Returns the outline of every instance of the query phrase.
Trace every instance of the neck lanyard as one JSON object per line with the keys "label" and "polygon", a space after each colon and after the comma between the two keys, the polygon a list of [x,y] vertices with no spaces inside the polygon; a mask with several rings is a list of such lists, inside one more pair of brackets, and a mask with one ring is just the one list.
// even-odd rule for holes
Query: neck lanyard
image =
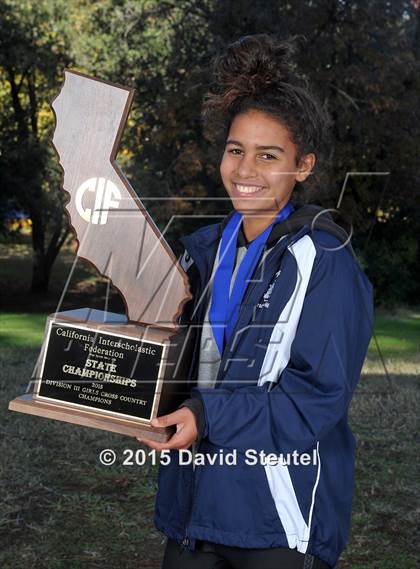
{"label": "neck lanyard", "polygon": [[274,225],[286,219],[294,210],[293,206],[290,201],[280,211],[272,223],[256,238],[251,242],[241,263],[231,293],[230,286],[236,254],[237,237],[243,216],[236,211],[224,229],[222,235],[219,254],[219,260],[213,283],[212,300],[209,313],[209,319],[217,346],[221,355],[225,345],[230,338],[238,318],[242,301],[246,288],[260,257],[267,240]]}

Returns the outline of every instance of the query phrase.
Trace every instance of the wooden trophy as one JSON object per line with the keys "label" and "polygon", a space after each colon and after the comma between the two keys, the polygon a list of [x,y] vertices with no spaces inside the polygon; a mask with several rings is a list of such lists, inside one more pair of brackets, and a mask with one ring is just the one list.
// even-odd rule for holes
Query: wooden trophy
{"label": "wooden trophy", "polygon": [[57,120],[53,140],[64,173],[62,187],[71,196],[66,206],[78,242],[77,255],[87,260],[119,290],[125,303],[126,316],[86,308],[52,314],[48,317],[43,345],[33,376],[32,391],[11,401],[8,409],[134,436],[144,435],[158,441],[167,441],[174,430],[150,427],[153,418],[176,409],[185,389],[184,380],[189,362],[188,330],[176,325],[184,305],[191,297],[187,277],[167,243],[115,162],[116,154],[135,90],[66,70],[62,90],[51,104]]}

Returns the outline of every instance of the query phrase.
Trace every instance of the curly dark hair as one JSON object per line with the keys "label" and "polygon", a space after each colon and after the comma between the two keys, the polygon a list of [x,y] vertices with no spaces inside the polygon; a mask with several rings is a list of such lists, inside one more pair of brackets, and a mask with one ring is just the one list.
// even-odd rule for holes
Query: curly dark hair
{"label": "curly dark hair", "polygon": [[317,156],[316,169],[328,150],[331,124],[331,117],[308,87],[308,80],[297,71],[293,59],[299,50],[298,41],[305,40],[304,36],[293,36],[284,41],[268,34],[245,35],[227,46],[222,54],[213,58],[210,68],[212,77],[209,91],[204,95],[201,117],[204,131],[212,139],[224,146],[232,121],[237,114],[252,110],[259,110],[277,119],[288,129],[290,138],[297,148],[296,166],[304,154],[312,152]]}

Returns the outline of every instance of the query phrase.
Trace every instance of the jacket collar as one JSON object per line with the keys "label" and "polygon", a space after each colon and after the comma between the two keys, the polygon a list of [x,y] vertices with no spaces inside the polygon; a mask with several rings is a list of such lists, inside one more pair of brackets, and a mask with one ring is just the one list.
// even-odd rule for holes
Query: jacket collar
{"label": "jacket collar", "polygon": [[[292,201],[295,211],[285,220],[275,225],[270,234],[267,241],[267,247],[269,248],[275,245],[279,238],[289,233],[294,233],[306,225],[312,230],[323,230],[335,236],[352,251],[352,247],[350,243],[349,236],[345,229],[336,223],[334,221],[328,209],[322,207],[314,204],[298,205]],[[247,246],[249,245],[241,226],[238,236],[237,246]],[[227,222],[229,217],[222,221]]]}
{"label": "jacket collar", "polygon": [[[354,255],[348,234],[345,229],[334,222],[328,210],[320,206],[312,204],[298,205],[292,201],[295,210],[286,220],[282,221],[274,226],[266,242],[267,248],[272,248],[277,244],[280,238],[286,235],[300,233],[303,227],[307,228],[309,232],[313,230],[323,230],[336,236],[350,251]],[[194,260],[194,261],[205,283],[210,276],[218,246],[223,230],[235,212],[233,209],[221,222],[203,227],[186,236],[182,237],[180,241]],[[237,246],[249,245],[244,234],[242,230],[238,234]]]}

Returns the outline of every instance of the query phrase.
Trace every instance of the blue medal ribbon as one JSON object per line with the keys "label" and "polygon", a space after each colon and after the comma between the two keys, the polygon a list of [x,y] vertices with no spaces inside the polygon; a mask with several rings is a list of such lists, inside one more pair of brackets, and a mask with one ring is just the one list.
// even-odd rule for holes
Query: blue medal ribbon
{"label": "blue medal ribbon", "polygon": [[293,204],[289,201],[276,216],[272,223],[256,238],[250,244],[238,270],[232,290],[230,295],[230,284],[233,272],[236,255],[236,245],[238,233],[243,217],[239,212],[235,212],[223,230],[219,254],[219,261],[213,283],[212,300],[209,315],[209,319],[217,346],[221,355],[225,345],[229,340],[236,324],[244,294],[267,240],[274,225],[286,219],[294,211]]}

